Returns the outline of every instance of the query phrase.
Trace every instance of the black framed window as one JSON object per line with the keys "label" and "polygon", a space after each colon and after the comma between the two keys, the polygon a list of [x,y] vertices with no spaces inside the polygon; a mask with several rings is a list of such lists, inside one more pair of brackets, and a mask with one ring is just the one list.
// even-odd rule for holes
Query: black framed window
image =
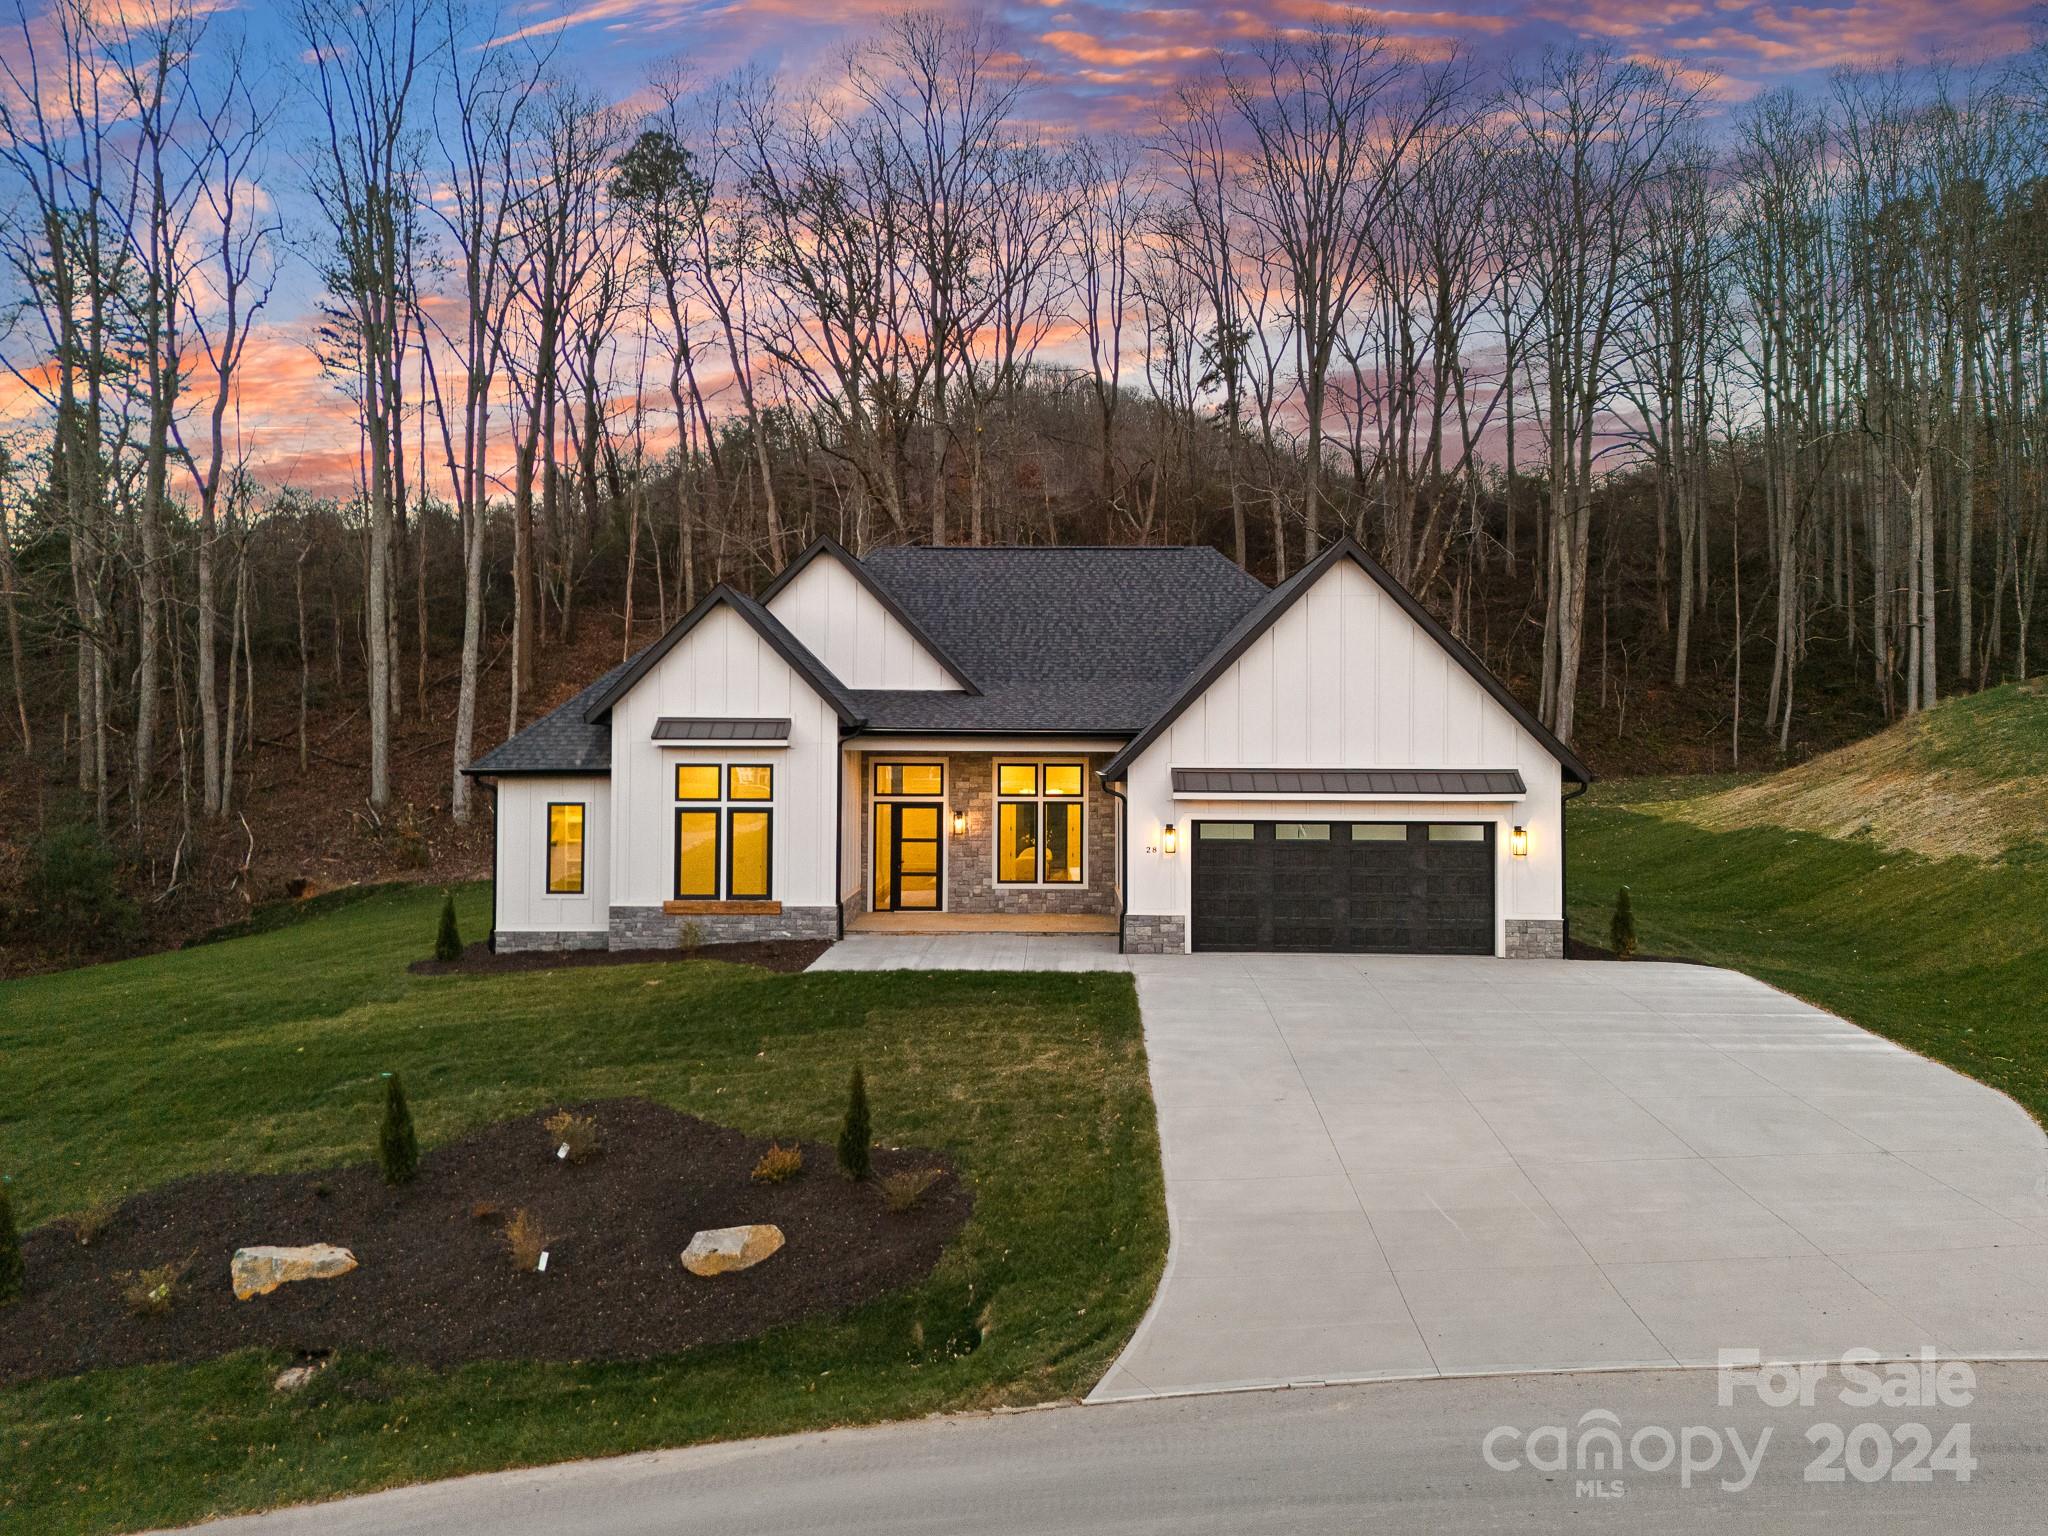
{"label": "black framed window", "polygon": [[726,893],[729,900],[768,899],[772,888],[772,811],[764,808],[734,808],[726,810]]}
{"label": "black framed window", "polygon": [[873,793],[880,797],[941,798],[944,793],[944,764],[928,762],[907,763],[876,763],[873,768]]}
{"label": "black framed window", "polygon": [[996,879],[998,884],[1080,884],[1085,882],[1085,765],[1073,762],[998,762],[996,766]]}
{"label": "black framed window", "polygon": [[675,900],[766,900],[772,898],[774,765],[764,763],[680,763],[675,768]]}
{"label": "black framed window", "polygon": [[721,765],[713,763],[678,763],[675,770],[675,798],[680,801],[717,801],[720,797]]}
{"label": "black framed window", "polygon": [[679,807],[676,813],[676,899],[716,900],[719,896],[720,836],[721,813],[715,807]]}
{"label": "black framed window", "polygon": [[580,802],[550,802],[547,807],[547,849],[546,890],[549,895],[584,894],[586,806]]}

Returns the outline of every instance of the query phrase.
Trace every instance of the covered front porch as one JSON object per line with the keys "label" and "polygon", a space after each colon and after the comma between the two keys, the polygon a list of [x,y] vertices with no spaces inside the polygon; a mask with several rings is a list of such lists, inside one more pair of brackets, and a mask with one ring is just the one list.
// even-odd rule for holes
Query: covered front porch
{"label": "covered front porch", "polygon": [[961,934],[1076,934],[1115,935],[1119,926],[1115,913],[1060,913],[1028,914],[955,912],[869,911],[846,922],[848,934],[942,935]]}
{"label": "covered front porch", "polygon": [[844,754],[845,930],[852,935],[934,936],[968,934],[1115,937],[1121,903],[1118,853],[1119,803],[1100,786],[1096,773],[1115,743],[1098,739],[976,741],[967,752],[959,741],[897,737],[848,743]]}

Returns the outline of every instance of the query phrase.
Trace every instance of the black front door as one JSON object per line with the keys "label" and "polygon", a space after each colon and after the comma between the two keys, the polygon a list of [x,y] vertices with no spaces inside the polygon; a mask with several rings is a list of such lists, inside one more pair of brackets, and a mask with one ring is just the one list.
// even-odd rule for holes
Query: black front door
{"label": "black front door", "polygon": [[1491,955],[1494,947],[1494,854],[1492,825],[1482,823],[1372,823],[1331,820],[1327,822],[1196,822],[1193,827],[1192,942],[1197,950],[1268,950]]}
{"label": "black front door", "polygon": [[876,906],[878,910],[937,911],[941,909],[943,868],[940,831],[940,805],[877,801],[875,807],[881,856],[877,873]]}

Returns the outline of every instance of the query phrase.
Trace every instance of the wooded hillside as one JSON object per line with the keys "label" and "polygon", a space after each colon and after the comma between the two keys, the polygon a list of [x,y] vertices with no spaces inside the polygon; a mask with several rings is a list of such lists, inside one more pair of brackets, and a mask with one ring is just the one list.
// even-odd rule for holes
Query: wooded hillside
{"label": "wooded hillside", "polygon": [[[253,59],[233,20],[189,0],[106,8],[62,0],[5,48],[0,106],[0,353],[19,403],[0,478],[10,751],[0,876],[13,953],[86,952],[188,933],[302,880],[473,871],[488,847],[460,766],[727,581],[751,590],[820,531],[846,542],[1208,542],[1269,581],[1351,531],[1603,771],[1775,764],[2041,665],[2035,602],[2048,552],[2048,121],[2039,62],[1843,73],[1827,91],[1720,108],[1697,73],[1592,49],[1499,66],[1405,54],[1363,15],[1224,52],[1126,133],[1081,133],[1057,121],[1056,82],[989,27],[915,12],[885,22],[818,79],[695,80],[676,63],[602,91],[560,69],[545,34],[502,42],[456,0],[294,0],[290,61]],[[248,349],[276,339],[275,294],[311,284],[320,318],[294,340],[318,357],[360,449],[324,491],[270,451]]]}

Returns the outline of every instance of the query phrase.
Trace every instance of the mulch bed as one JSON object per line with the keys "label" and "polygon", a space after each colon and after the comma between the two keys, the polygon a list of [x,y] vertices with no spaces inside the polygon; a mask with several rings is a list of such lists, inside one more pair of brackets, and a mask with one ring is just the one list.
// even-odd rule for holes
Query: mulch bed
{"label": "mulch bed", "polygon": [[456,961],[419,960],[407,967],[412,973],[426,975],[520,972],[699,959],[754,966],[781,973],[801,973],[831,946],[828,940],[772,940],[701,945],[693,954],[676,947],[654,949],[541,951],[497,954],[481,943],[466,945],[462,958]]}
{"label": "mulch bed", "polygon": [[[804,1171],[784,1184],[755,1183],[749,1175],[769,1142],[635,1098],[575,1106],[598,1122],[603,1150],[581,1164],[558,1162],[541,1114],[498,1123],[424,1154],[416,1183],[393,1191],[373,1164],[291,1175],[202,1174],[131,1197],[89,1249],[60,1221],[25,1234],[27,1291],[0,1313],[0,1383],[149,1362],[205,1360],[249,1346],[319,1355],[346,1348],[437,1366],[478,1359],[641,1360],[746,1337],[803,1318],[841,1312],[926,1276],[970,1215],[973,1197],[942,1155],[915,1149],[876,1149],[875,1174],[936,1167],[946,1171],[910,1212],[890,1212],[876,1183],[851,1184],[838,1174],[832,1147],[804,1143]],[[244,1302],[233,1299],[228,1268],[237,1247],[321,1243],[349,1247],[360,1267],[337,1279],[300,1281]],[[781,1227],[785,1248],[746,1271],[702,1279],[682,1269],[679,1255],[696,1230],[760,1222]],[[188,1259],[182,1292],[167,1315],[135,1316],[122,1294],[132,1272]],[[502,1237],[504,1222],[520,1207],[534,1212],[551,1239],[546,1273],[515,1270]]]}

